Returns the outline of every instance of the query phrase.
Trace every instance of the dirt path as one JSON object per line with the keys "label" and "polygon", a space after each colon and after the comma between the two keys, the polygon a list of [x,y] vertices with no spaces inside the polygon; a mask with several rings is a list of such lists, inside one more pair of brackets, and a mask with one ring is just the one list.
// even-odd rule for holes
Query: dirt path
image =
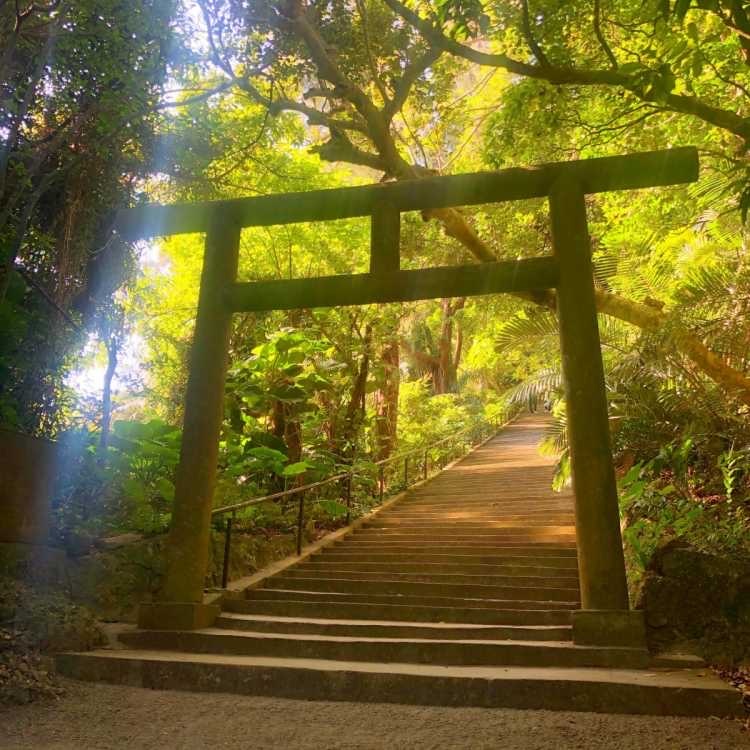
{"label": "dirt path", "polygon": [[290,750],[385,750],[463,748],[474,750],[572,750],[740,750],[750,747],[750,733],[741,729],[740,723],[713,719],[693,719],[485,709],[418,707],[378,704],[310,702],[217,694],[158,691],[119,686],[66,682],[67,694],[59,702],[0,710],[0,749],[9,750],[97,750],[126,748],[130,750],[196,750],[228,748]]}

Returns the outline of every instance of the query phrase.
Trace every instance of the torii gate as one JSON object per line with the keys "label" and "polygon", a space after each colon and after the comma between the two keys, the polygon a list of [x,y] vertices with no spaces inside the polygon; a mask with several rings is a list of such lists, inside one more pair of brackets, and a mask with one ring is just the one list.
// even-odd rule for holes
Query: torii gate
{"label": "torii gate", "polygon": [[[574,641],[626,646],[643,639],[641,614],[629,611],[616,484],[612,460],[585,200],[586,194],[694,182],[698,175],[697,149],[688,147],[646,153],[551,164],[531,168],[429,178],[385,184],[189,204],[143,206],[121,212],[118,230],[130,239],[198,232],[206,233],[205,252],[185,403],[183,437],[167,556],[167,573],[161,602],[141,606],[140,626],[186,630],[211,625],[217,608],[203,603],[212,509],[232,313],[393,302],[435,298],[556,289],[574,491],[582,610],[574,613]],[[400,212],[548,197],[553,241],[553,256],[513,261],[400,271]],[[236,282],[241,228],[245,227],[331,220],[371,215],[370,273],[247,283]]]}

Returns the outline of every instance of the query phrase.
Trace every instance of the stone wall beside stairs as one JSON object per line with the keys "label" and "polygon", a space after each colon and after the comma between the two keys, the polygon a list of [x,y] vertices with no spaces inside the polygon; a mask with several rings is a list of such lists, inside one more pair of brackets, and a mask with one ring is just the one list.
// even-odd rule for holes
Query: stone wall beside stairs
{"label": "stone wall beside stairs", "polygon": [[[164,549],[166,534],[148,538],[126,535],[102,543],[60,558],[65,569],[58,582],[74,602],[85,604],[103,621],[135,622],[138,605],[142,602],[152,601],[160,590],[164,568]],[[292,554],[295,548],[294,534],[252,534],[236,532],[232,537],[229,573],[230,580],[249,575],[277,560]],[[209,570],[206,581],[207,588],[220,586],[224,551],[224,534],[214,531],[211,542]]]}
{"label": "stone wall beside stairs", "polygon": [[637,606],[645,611],[649,646],[652,651],[683,650],[698,654],[711,663],[729,665],[750,662],[750,560],[745,562],[723,558],[701,552],[681,542],[673,540],[658,549],[649,564],[642,585]]}

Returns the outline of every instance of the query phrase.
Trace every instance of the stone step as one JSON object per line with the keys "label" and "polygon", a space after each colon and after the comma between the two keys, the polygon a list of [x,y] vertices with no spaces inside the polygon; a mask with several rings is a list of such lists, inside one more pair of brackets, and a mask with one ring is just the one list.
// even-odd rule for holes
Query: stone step
{"label": "stone step", "polygon": [[[268,599],[238,599],[225,602],[224,612],[291,617],[336,618],[367,620],[386,620],[410,622],[467,623],[497,625],[541,626],[546,625],[570,625],[571,611],[560,609],[508,609],[485,607],[457,607],[445,603],[441,606],[431,606],[406,602],[400,603],[384,603],[368,601],[332,601],[318,596],[318,600]],[[536,601],[534,606],[541,607]]]}
{"label": "stone step", "polygon": [[476,536],[485,533],[490,534],[497,533],[504,534],[508,533],[538,535],[554,535],[558,534],[569,535],[573,533],[574,527],[570,521],[557,525],[553,523],[542,522],[538,523],[523,521],[518,524],[501,520],[483,522],[442,520],[433,522],[424,521],[409,524],[377,520],[372,520],[362,525],[359,531],[377,529],[386,532],[410,533],[421,532],[429,534],[439,534],[449,533],[452,529],[455,534]]}
{"label": "stone step", "polygon": [[509,519],[502,516],[497,516],[490,518],[465,518],[461,519],[447,518],[417,518],[406,521],[398,519],[373,519],[363,524],[362,529],[377,528],[399,530],[428,529],[438,531],[447,528],[453,528],[471,532],[483,529],[490,531],[512,529],[531,529],[535,533],[542,529],[553,529],[561,527],[574,528],[575,523],[573,518],[564,518],[560,517],[539,519],[527,518]]}
{"label": "stone step", "polygon": [[349,577],[328,578],[296,576],[281,574],[264,581],[267,588],[292,589],[325,592],[358,593],[367,594],[418,595],[438,597],[459,597],[489,599],[511,599],[570,602],[578,600],[578,589],[562,587],[536,587],[487,585],[462,583],[458,584],[402,581],[394,579],[388,580],[360,580]]}
{"label": "stone step", "polygon": [[504,515],[510,516],[519,515],[528,515],[534,517],[553,515],[574,515],[574,507],[572,503],[538,503],[530,504],[508,503],[495,503],[467,504],[463,502],[435,506],[424,503],[416,503],[405,500],[383,512],[382,516],[402,518],[414,518],[429,515],[455,517],[461,517],[465,514],[474,515],[478,517]]}
{"label": "stone step", "polygon": [[215,627],[232,630],[246,630],[269,633],[304,634],[373,638],[419,639],[492,640],[569,641],[573,638],[571,626],[558,626],[486,625],[480,624],[388,621],[324,618],[287,617],[225,613],[216,620]]}
{"label": "stone step", "polygon": [[577,561],[578,550],[575,545],[557,546],[551,545],[485,544],[459,545],[448,542],[433,545],[413,542],[402,544],[395,542],[362,542],[342,541],[326,548],[325,554],[340,552],[359,554],[387,554],[398,555],[445,554],[483,557],[487,556],[509,558],[527,557],[540,558],[566,558]]}
{"label": "stone step", "polygon": [[641,669],[649,665],[650,657],[646,649],[578,646],[566,641],[495,641],[376,638],[228,631],[217,627],[191,631],[139,630],[119,634],[120,641],[130,648],[184,652],[291,658],[330,659],[387,663],[391,662],[467,666],[518,666],[595,667]]}
{"label": "stone step", "polygon": [[410,569],[370,570],[363,570],[355,566],[343,568],[336,566],[322,568],[311,564],[302,564],[284,572],[284,578],[303,578],[307,580],[313,578],[377,581],[418,582],[507,587],[548,588],[562,587],[578,590],[578,578],[569,576],[532,576],[500,574],[477,571],[471,572],[450,572],[420,569],[417,565]]}
{"label": "stone step", "polygon": [[466,526],[447,524],[432,526],[394,527],[380,526],[374,521],[356,530],[353,535],[353,539],[375,536],[380,538],[407,537],[422,537],[435,540],[442,538],[451,538],[458,540],[474,541],[495,538],[499,540],[518,537],[543,541],[549,541],[553,538],[568,539],[575,540],[575,526],[515,526],[491,528],[482,525]]}
{"label": "stone step", "polygon": [[348,602],[397,604],[440,607],[447,606],[465,610],[476,608],[517,609],[552,609],[569,610],[578,609],[579,605],[577,600],[566,601],[529,599],[505,599],[471,598],[467,596],[393,593],[360,593],[356,592],[311,590],[295,585],[286,589],[278,588],[259,588],[246,591],[246,596],[253,599],[298,600],[322,601],[328,599],[333,601]]}
{"label": "stone step", "polygon": [[566,542],[575,543],[575,534],[556,534],[546,533],[535,535],[528,533],[523,534],[494,532],[490,533],[479,533],[468,535],[464,532],[456,532],[452,534],[447,531],[438,533],[396,531],[376,529],[362,529],[353,533],[352,541],[374,541],[379,543],[396,542],[403,543],[422,542],[435,546],[441,546],[444,541],[454,545],[471,546],[484,544],[497,545],[512,543],[521,546],[532,546],[539,542],[558,543]]}
{"label": "stone step", "polygon": [[698,716],[743,716],[739,693],[704,671],[665,672],[598,669],[451,667],[320,660],[164,653],[155,651],[103,650],[77,654],[59,654],[56,660],[59,672],[74,679],[147,687],[153,689],[219,692],[293,699],[397,703],[415,705],[464,706],[581,711],[608,713]]}
{"label": "stone step", "polygon": [[443,511],[412,511],[408,513],[404,511],[390,510],[378,515],[378,520],[404,524],[419,523],[423,521],[443,521],[447,523],[460,523],[465,521],[473,523],[483,523],[487,521],[520,521],[527,520],[535,523],[539,522],[556,523],[558,519],[562,519],[564,523],[575,523],[575,515],[572,509],[564,510],[524,510],[516,509],[512,511],[506,510],[471,510],[459,505]]}
{"label": "stone step", "polygon": [[[515,492],[511,495],[499,493],[487,492],[486,488],[482,493],[475,496],[465,494],[459,484],[455,489],[444,491],[438,490],[438,482],[432,480],[429,485],[416,492],[412,490],[399,502],[398,507],[405,509],[409,508],[434,506],[443,508],[456,506],[456,498],[460,496],[460,506],[465,507],[481,507],[490,508],[502,506],[516,507],[520,506],[535,507],[562,506],[575,507],[575,500],[571,497],[550,498],[548,492],[525,493]],[[503,481],[496,478],[493,483],[499,483]]]}
{"label": "stone step", "polygon": [[[392,571],[397,572],[417,571],[424,574],[436,573],[443,574],[461,574],[551,577],[572,577],[577,580],[577,567],[569,564],[569,559],[562,558],[564,565],[522,564],[497,563],[498,558],[491,558],[493,563],[470,561],[486,559],[465,556],[463,561],[457,556],[426,555],[422,557],[412,555],[407,558],[394,555],[381,556],[326,553],[312,558],[307,562],[299,564],[293,570],[317,570],[321,571],[340,570],[348,570],[380,572]],[[549,562],[558,558],[548,558]],[[390,558],[383,561],[382,557]]]}

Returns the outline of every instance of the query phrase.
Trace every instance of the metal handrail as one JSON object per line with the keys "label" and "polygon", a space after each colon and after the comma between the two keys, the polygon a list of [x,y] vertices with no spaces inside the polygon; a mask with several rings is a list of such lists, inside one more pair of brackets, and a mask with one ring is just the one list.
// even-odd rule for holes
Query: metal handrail
{"label": "metal handrail", "polygon": [[277,499],[322,486],[345,478],[351,475],[352,471],[338,474],[316,482],[299,486],[260,497],[251,499],[227,506],[223,506],[212,510],[211,515],[218,515],[230,512],[235,512],[240,509],[264,502]]}
{"label": "metal handrail", "polygon": [[[229,560],[230,556],[232,527],[238,510],[265,502],[300,494],[296,534],[296,547],[297,555],[301,554],[304,513],[305,492],[336,482],[347,481],[345,486],[347,512],[346,517],[347,525],[350,521],[352,481],[355,475],[355,467],[348,470],[316,482],[310,483],[238,503],[213,509],[210,515],[214,516],[232,513],[226,523],[223,567],[222,572],[222,588],[226,588],[228,581]],[[461,431],[448,436],[427,446],[421,446],[369,464],[378,468],[378,485],[379,504],[383,503],[385,483],[384,468],[388,463],[404,460],[404,488],[409,488],[408,461],[410,456],[419,453],[423,454],[424,458],[422,469],[423,481],[428,478],[428,462],[429,452],[442,445],[455,440],[477,428],[476,424]],[[507,424],[508,420],[501,424],[494,422],[488,422],[483,425],[497,432]]]}
{"label": "metal handrail", "polygon": [[[211,515],[219,515],[229,512],[235,512],[243,508],[271,500],[278,499],[322,486],[354,475],[354,468],[313,483],[306,484],[260,497],[251,499],[234,504],[213,509]],[[430,445],[418,447],[372,463],[371,466],[383,466],[394,461],[403,459],[411,455],[431,450],[445,443],[456,439],[476,427],[473,425],[466,429],[448,436]]]}

